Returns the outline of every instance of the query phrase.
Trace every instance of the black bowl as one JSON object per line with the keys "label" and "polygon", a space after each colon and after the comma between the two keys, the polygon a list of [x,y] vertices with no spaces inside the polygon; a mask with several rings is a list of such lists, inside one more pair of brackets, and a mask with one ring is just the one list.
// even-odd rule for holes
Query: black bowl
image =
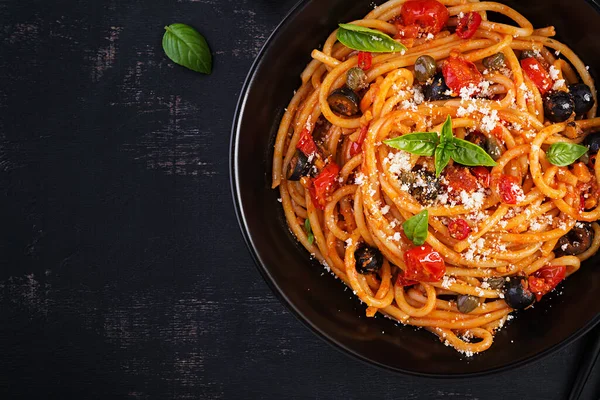
{"label": "black bowl", "polygon": [[[321,45],[338,24],[362,17],[372,8],[372,1],[322,0],[300,2],[280,25],[269,39],[252,67],[241,94],[234,122],[231,145],[231,179],[235,205],[244,237],[261,273],[273,290],[299,319],[330,343],[361,359],[392,370],[418,375],[441,376],[474,375],[495,372],[526,363],[556,350],[579,337],[600,320],[600,256],[591,259],[558,290],[563,293],[544,300],[533,309],[520,313],[496,336],[492,349],[468,359],[440,343],[432,333],[410,327],[397,326],[390,320],[380,317],[374,319],[364,317],[364,308],[341,282],[326,274],[320,264],[310,261],[307,251],[297,243],[287,227],[278,197],[278,191],[270,189],[270,180],[272,149],[277,128],[285,107],[300,84],[299,74],[310,60],[310,52]],[[536,28],[554,24],[558,33],[557,38],[571,46],[593,70],[600,65],[600,16],[597,5],[581,0],[513,0],[504,2],[529,18]]]}

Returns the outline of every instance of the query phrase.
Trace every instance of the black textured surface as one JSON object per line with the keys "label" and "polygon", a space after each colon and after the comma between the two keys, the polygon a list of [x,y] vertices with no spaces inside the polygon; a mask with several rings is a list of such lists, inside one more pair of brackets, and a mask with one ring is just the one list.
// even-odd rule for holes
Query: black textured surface
{"label": "black textured surface", "polygon": [[[364,365],[330,348],[306,329],[275,299],[255,268],[239,234],[229,192],[228,165],[229,133],[236,100],[247,72],[262,43],[293,4],[294,0],[66,1],[61,2],[1,0],[0,9],[0,397],[4,398],[124,398],[133,399],[262,398],[501,399],[505,398],[560,399],[566,395],[583,347],[583,340],[539,362],[513,372],[472,380],[439,381],[401,376]],[[188,22],[206,36],[215,57],[213,74],[205,77],[171,64],[163,55],[160,44],[164,24]]]}

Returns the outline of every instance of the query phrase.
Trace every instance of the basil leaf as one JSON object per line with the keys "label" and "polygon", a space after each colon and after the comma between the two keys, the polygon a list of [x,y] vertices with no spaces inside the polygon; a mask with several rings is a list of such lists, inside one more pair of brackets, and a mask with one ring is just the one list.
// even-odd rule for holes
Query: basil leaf
{"label": "basil leaf", "polygon": [[311,246],[314,242],[314,237],[309,219],[307,218],[306,220],[305,218],[304,229],[307,234],[307,239],[310,245],[311,243]]}
{"label": "basil leaf", "polygon": [[452,141],[453,137],[452,124],[451,118],[448,114],[447,118],[442,127],[440,135],[440,142],[442,143],[446,142],[450,143]]}
{"label": "basil leaf", "polygon": [[376,53],[393,52],[399,52],[406,51],[406,47],[400,43],[397,42],[386,34],[376,30],[352,24],[339,24],[339,28],[337,34],[337,39],[343,44],[349,48],[356,50]]}
{"label": "basil leaf", "polygon": [[405,221],[402,226],[405,234],[414,244],[419,246],[425,243],[428,233],[428,210],[424,210]]}
{"label": "basil leaf", "polygon": [[440,176],[442,171],[448,164],[450,160],[451,149],[446,148],[449,144],[445,143],[438,146],[435,151],[435,159],[436,177]]}
{"label": "basil leaf", "polygon": [[174,62],[195,71],[206,74],[210,74],[212,69],[212,56],[208,45],[204,37],[193,28],[187,25],[179,23],[175,23],[165,27],[165,31],[162,42],[163,49],[167,56]]}
{"label": "basil leaf", "polygon": [[439,142],[438,136],[436,132],[418,132],[414,133],[408,134],[391,139],[385,140],[384,143],[391,147],[422,156],[433,156],[435,149]]}
{"label": "basil leaf", "polygon": [[467,166],[495,166],[496,163],[491,156],[480,147],[468,141],[461,139],[453,138],[452,144],[455,146],[450,152],[450,157],[457,163]]}
{"label": "basil leaf", "polygon": [[553,144],[552,144],[546,154],[547,160],[552,164],[558,166],[567,166],[572,164],[579,158],[588,151],[587,147],[581,145],[563,142],[558,142]]}

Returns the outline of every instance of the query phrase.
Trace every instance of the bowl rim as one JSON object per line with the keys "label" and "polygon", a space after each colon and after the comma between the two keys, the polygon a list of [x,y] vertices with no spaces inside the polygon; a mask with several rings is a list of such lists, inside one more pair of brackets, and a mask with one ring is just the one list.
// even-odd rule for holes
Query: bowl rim
{"label": "bowl rim", "polygon": [[[248,94],[257,70],[261,65],[266,51],[285,25],[295,17],[303,7],[315,0],[299,0],[282,19],[266,40],[253,62],[245,79],[236,104],[231,132],[229,151],[229,162],[230,188],[237,221],[247,248],[259,273],[281,303],[306,327],[316,336],[341,353],[366,364],[402,375],[440,379],[462,379],[487,376],[526,366],[542,359],[564,348],[583,336],[600,323],[600,314],[597,315],[562,341],[530,357],[501,366],[474,372],[467,372],[452,374],[442,374],[418,372],[394,367],[371,359],[360,354],[351,348],[339,342],[305,316],[290,300],[266,268],[258,252],[250,233],[242,203],[239,185],[238,166],[239,138],[241,133],[241,122],[244,116]],[[597,0],[583,0],[588,3],[600,13],[600,5]]]}

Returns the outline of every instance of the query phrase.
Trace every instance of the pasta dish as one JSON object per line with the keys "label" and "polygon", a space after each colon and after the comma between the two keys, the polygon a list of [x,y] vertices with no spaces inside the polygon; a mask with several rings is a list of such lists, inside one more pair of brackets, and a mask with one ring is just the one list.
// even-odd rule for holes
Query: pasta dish
{"label": "pasta dish", "polygon": [[[600,141],[596,90],[588,68],[570,48],[554,39],[554,26],[536,28],[519,12],[500,3],[459,0],[392,0],[374,8],[365,18],[339,25],[320,49],[312,50],[312,60],[301,74],[302,82],[286,109],[277,132],[272,167],[272,187],[278,189],[289,229],[308,252],[347,285],[366,306],[366,316],[373,317],[378,313],[407,325],[421,327],[437,335],[441,342],[468,356],[490,349],[494,335],[512,316],[512,311],[528,309],[548,295],[600,248],[599,163],[595,163]],[[510,24],[490,20],[499,15]]]}

